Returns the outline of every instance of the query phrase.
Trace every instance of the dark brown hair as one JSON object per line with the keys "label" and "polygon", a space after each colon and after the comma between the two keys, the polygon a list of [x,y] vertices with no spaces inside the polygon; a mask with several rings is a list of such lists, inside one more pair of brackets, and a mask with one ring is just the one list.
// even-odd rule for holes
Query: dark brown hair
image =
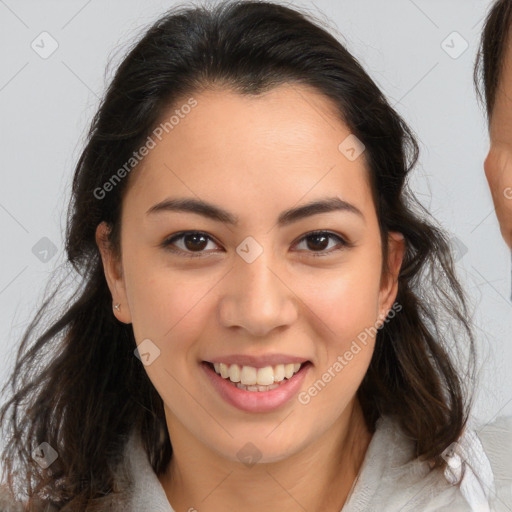
{"label": "dark brown hair", "polygon": [[[433,466],[444,467],[443,451],[462,434],[469,415],[475,366],[475,347],[465,295],[457,279],[448,238],[408,189],[407,179],[418,158],[419,148],[412,132],[359,63],[311,14],[274,3],[238,0],[221,3],[214,8],[178,6],[161,17],[131,49],[118,68],[93,119],[86,144],[75,168],[66,235],[67,267],[79,278],[76,290],[56,320],[36,335],[46,317],[53,294],[45,301],[23,337],[10,382],[11,396],[1,411],[0,422],[9,433],[2,457],[11,488],[51,503],[60,510],[92,510],[106,503],[120,487],[116,472],[132,427],[141,435],[153,469],[158,475],[167,468],[172,452],[161,399],[133,351],[136,346],[132,326],[119,323],[112,314],[112,302],[95,239],[96,226],[104,220],[112,227],[110,243],[119,252],[120,208],[129,179],[122,180],[100,200],[95,194],[144,142],[167,110],[182,98],[209,88],[227,88],[240,94],[257,95],[284,83],[309,85],[333,102],[338,116],[365,145],[365,157],[382,238],[384,271],[389,231],[402,232],[407,248],[399,279],[397,300],[402,309],[379,330],[371,363],[357,393],[369,428],[374,432],[376,420],[383,414],[394,416],[410,438],[416,441],[415,455],[430,460]],[[46,441],[60,454],[58,460],[44,471],[31,459],[31,449]]]}
{"label": "dark brown hair", "polygon": [[[512,2],[509,0],[497,0],[492,6],[485,19],[479,48],[475,62],[473,80],[479,99],[485,105],[488,121],[490,121],[494,107],[498,87],[503,67],[506,54],[506,49],[509,42],[510,28],[512,21]],[[483,101],[481,89],[483,89],[485,99]]]}

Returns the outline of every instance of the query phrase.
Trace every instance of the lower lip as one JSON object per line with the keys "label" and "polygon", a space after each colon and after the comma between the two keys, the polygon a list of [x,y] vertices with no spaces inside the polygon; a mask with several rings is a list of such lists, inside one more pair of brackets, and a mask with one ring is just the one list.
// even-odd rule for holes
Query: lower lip
{"label": "lower lip", "polygon": [[240,389],[228,380],[223,378],[219,375],[206,363],[202,361],[201,366],[217,391],[226,402],[244,411],[256,413],[273,411],[288,402],[297,392],[303,383],[311,363],[307,362],[301,366],[300,370],[278,387],[269,391],[248,391]]}

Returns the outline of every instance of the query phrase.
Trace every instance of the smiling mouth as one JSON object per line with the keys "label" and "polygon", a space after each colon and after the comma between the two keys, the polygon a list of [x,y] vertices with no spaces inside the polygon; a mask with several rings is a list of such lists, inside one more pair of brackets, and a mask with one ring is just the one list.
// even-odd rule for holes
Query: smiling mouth
{"label": "smiling mouth", "polygon": [[224,379],[228,381],[238,388],[246,391],[261,392],[269,391],[277,388],[289,380],[311,362],[298,363],[280,364],[258,368],[252,366],[220,363],[213,363],[206,361],[202,363],[207,365],[217,374]]}

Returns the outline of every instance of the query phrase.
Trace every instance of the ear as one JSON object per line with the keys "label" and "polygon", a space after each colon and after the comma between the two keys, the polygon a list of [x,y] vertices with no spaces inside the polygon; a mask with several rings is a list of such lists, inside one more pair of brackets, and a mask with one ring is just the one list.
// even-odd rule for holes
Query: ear
{"label": "ear", "polygon": [[383,320],[386,318],[396,298],[398,290],[398,277],[403,260],[406,246],[404,238],[402,234],[398,232],[390,232],[388,235],[388,273],[382,276],[380,293],[379,294],[379,317]]}
{"label": "ear", "polygon": [[[121,261],[116,256],[113,251],[108,236],[111,229],[106,222],[101,222],[96,229],[95,239],[101,255],[105,277],[112,296],[113,303],[113,313],[117,319],[124,323],[131,323],[131,317],[128,305]],[[119,309],[114,308],[114,304],[120,304]]]}

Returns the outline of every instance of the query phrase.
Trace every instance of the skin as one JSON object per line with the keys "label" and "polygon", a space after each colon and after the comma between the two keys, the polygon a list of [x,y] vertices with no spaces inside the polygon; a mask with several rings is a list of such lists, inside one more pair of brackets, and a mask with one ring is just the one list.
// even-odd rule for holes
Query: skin
{"label": "skin", "polygon": [[485,173],[488,181],[501,231],[503,237],[508,246],[512,249],[512,67],[511,32],[508,43],[505,47],[506,51],[501,74],[496,94],[496,98],[489,125],[490,143],[490,148],[484,164]]}
{"label": "skin", "polygon": [[[145,370],[164,402],[167,425],[174,452],[168,471],[158,477],[175,511],[194,509],[204,512],[232,510],[258,511],[271,509],[288,511],[319,510],[340,512],[359,471],[371,437],[355,395],[370,362],[375,340],[371,335],[366,346],[305,406],[295,398],[270,413],[244,412],[223,401],[199,367],[200,362],[220,355],[282,353],[300,356],[313,362],[301,391],[310,387],[349,347],[358,334],[382,320],[393,306],[397,291],[397,277],[404,253],[404,239],[398,232],[389,235],[389,274],[383,275],[380,234],[363,155],[351,162],[337,148],[351,131],[336,117],[330,100],[304,86],[282,85],[259,97],[245,97],[222,89],[193,95],[199,104],[146,156],[142,168],[134,171],[122,208],[121,260],[115,258],[106,241],[107,226],[99,224],[96,238],[114,303],[121,303],[120,311],[113,312],[121,322],[132,323],[137,344],[149,337],[159,348],[162,354]],[[167,197],[203,198],[239,216],[239,226],[229,226],[190,212],[165,212],[147,216],[146,210]],[[336,196],[358,207],[365,218],[343,211],[316,214],[284,227],[275,225],[281,211],[324,197]],[[208,254],[191,258],[158,246],[171,235],[186,230],[202,231],[212,238],[202,245],[182,239],[173,243],[177,249]],[[250,235],[263,247],[263,253],[250,264],[236,253],[236,248]],[[345,249],[336,238],[328,240],[322,248],[304,236],[314,230],[326,230],[349,240],[355,246]],[[258,463],[250,467],[241,463],[236,453],[249,441],[262,453]]]}

